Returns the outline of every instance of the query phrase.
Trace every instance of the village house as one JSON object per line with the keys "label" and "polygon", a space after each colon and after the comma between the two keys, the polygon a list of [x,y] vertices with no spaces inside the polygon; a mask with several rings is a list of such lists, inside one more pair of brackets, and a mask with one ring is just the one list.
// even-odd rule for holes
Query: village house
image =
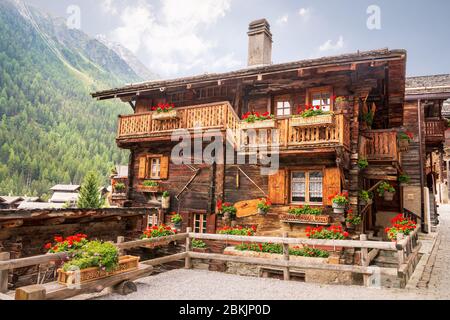
{"label": "village house", "polygon": [[[418,136],[403,138],[418,125],[411,115],[418,108],[416,103],[405,104],[405,87],[406,51],[383,49],[272,65],[272,36],[268,22],[264,19],[250,23],[248,34],[249,39],[248,68],[230,72],[132,84],[119,88],[93,93],[92,97],[101,100],[118,98],[132,106],[133,114],[120,116],[116,141],[119,147],[130,151],[126,196],[129,206],[148,208],[151,220],[170,222],[170,212],[179,212],[183,218],[182,230],[190,227],[198,233],[215,233],[216,229],[228,224],[257,225],[259,235],[278,235],[287,230],[292,237],[304,237],[306,226],[345,224],[345,214],[333,213],[331,200],[337,193],[349,192],[350,210],[363,219],[359,231],[383,238],[383,231],[392,217],[407,208],[414,219],[424,219],[420,205],[408,206],[412,200],[423,203],[420,174],[412,169],[419,166],[420,158],[414,155]],[[233,149],[234,155],[245,157],[245,163],[227,163],[223,153],[215,154],[216,159],[223,160],[210,164],[194,160],[189,164],[176,164],[171,157],[172,149],[180,142],[170,139],[177,129],[184,129],[196,136],[209,133],[210,128],[220,132],[223,138],[223,146]],[[290,209],[307,206],[323,209],[323,220],[302,221],[289,214]],[[233,203],[237,209],[236,222],[218,215],[216,204],[221,201]],[[261,169],[268,165],[261,160],[266,155],[279,157],[279,169],[270,175],[262,174]],[[260,197],[270,199],[272,206],[266,215],[256,214]],[[380,196],[377,191],[381,185],[388,185],[395,190],[394,198]],[[170,196],[170,206],[162,209],[162,195],[165,190]],[[408,173],[411,177],[411,186],[399,183],[399,177]],[[373,201],[362,201],[360,194],[363,189],[373,195]],[[318,116],[306,117],[304,112],[312,112]],[[260,118],[253,122],[251,118],[256,115]],[[250,162],[256,154],[257,163]],[[205,140],[203,149],[209,144]]]}

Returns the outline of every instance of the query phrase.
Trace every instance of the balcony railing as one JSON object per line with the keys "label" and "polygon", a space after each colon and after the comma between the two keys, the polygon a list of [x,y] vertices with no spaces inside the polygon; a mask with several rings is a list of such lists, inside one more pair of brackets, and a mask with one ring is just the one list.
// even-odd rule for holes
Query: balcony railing
{"label": "balcony railing", "polygon": [[151,137],[159,138],[170,137],[171,133],[178,129],[182,129],[193,130],[199,128],[203,130],[212,129],[216,129],[223,130],[230,129],[234,136],[239,123],[239,119],[231,106],[228,102],[191,106],[191,107],[176,108],[177,113],[176,118],[163,120],[152,119],[153,112],[136,114],[123,116],[119,116],[119,122],[117,139],[123,141],[129,139],[135,139]]}
{"label": "balcony railing", "polygon": [[442,119],[436,118],[427,118],[429,119],[425,119],[425,124],[426,140],[432,142],[441,142],[445,141],[445,130],[447,129],[445,123]]}
{"label": "balcony railing", "polygon": [[369,131],[365,131],[361,137],[360,150],[360,156],[370,161],[399,161],[399,152],[397,138],[397,130],[371,130]]}
{"label": "balcony railing", "polygon": [[278,145],[281,150],[289,150],[326,147],[342,146],[348,149],[350,145],[350,124],[343,114],[334,115],[332,122],[328,124],[321,124],[305,126],[293,126],[293,118],[277,119],[276,118],[274,128],[248,129],[241,128],[240,135],[237,139],[241,148],[240,151],[251,151],[266,146],[268,147]]}

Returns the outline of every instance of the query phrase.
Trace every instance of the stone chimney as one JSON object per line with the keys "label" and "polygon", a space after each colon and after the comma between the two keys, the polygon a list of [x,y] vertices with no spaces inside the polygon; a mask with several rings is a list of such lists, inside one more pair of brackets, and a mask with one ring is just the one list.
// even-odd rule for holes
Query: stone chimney
{"label": "stone chimney", "polygon": [[264,65],[268,65],[272,63],[272,35],[270,31],[270,25],[266,19],[262,19],[251,22],[249,25],[249,29],[248,34],[249,38],[248,57],[248,66]]}

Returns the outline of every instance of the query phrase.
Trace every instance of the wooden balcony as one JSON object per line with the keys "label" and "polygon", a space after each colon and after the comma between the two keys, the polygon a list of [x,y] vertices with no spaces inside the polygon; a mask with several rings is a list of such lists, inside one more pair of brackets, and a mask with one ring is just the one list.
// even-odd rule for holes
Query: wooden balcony
{"label": "wooden balcony", "polygon": [[349,150],[350,142],[350,124],[343,114],[334,115],[332,123],[326,124],[320,124],[309,126],[295,126],[293,118],[276,119],[274,128],[248,129],[241,129],[237,138],[240,152],[251,152],[264,147],[270,147],[278,144],[280,152],[288,152],[291,150],[304,150],[309,152],[313,149],[325,151],[335,147],[341,146]]}
{"label": "wooden balcony", "polygon": [[429,118],[425,119],[425,130],[426,142],[429,143],[441,143],[445,141],[445,132],[447,128],[446,124],[442,119],[438,118]]}
{"label": "wooden balcony", "polygon": [[173,119],[162,120],[152,119],[153,112],[143,113],[123,116],[119,116],[119,124],[118,128],[117,141],[119,145],[135,142],[147,141],[170,140],[172,133],[178,129],[186,129],[190,131],[197,129],[205,130],[214,129],[225,131],[230,129],[234,136],[239,124],[239,119],[231,106],[228,102],[218,102],[220,103],[206,104],[180,108],[176,108],[177,113],[177,117]]}
{"label": "wooden balcony", "polygon": [[365,158],[369,161],[374,162],[398,162],[400,157],[399,153],[397,135],[397,130],[387,129],[389,130],[372,130],[366,131],[362,134],[360,144],[360,157]]}

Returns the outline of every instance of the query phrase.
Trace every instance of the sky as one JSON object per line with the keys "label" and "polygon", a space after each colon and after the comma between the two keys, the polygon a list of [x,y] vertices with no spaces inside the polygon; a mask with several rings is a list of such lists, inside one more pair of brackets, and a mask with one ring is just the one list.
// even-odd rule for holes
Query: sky
{"label": "sky", "polygon": [[103,35],[110,41],[118,42],[132,51],[150,70],[159,74],[161,78],[170,78],[207,73],[228,71],[246,67],[248,41],[247,32],[249,22],[265,17],[270,23],[274,41],[272,57],[273,64],[380,48],[403,49],[408,50],[407,71],[408,76],[450,73],[450,0],[370,0],[279,0],[275,1],[249,0],[60,0],[24,0],[44,11],[71,20],[77,18],[81,30],[92,36]]}

